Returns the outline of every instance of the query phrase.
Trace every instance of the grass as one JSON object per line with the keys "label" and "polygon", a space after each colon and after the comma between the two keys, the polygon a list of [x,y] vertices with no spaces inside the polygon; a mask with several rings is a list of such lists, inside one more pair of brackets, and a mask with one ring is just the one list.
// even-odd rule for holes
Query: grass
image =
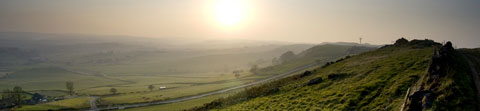
{"label": "grass", "polygon": [[[424,82],[426,88],[431,89],[437,98],[435,100],[432,105],[432,110],[457,110],[470,111],[479,110],[477,108],[478,102],[475,97],[479,95],[475,95],[476,91],[475,85],[473,79],[467,59],[471,61],[478,71],[479,60],[480,54],[480,50],[476,49],[461,49],[449,54],[447,63],[441,67],[443,68],[441,75],[442,76],[438,83],[432,82]],[[460,54],[465,54],[465,58]],[[432,84],[440,84],[437,86]]]}
{"label": "grass", "polygon": [[90,107],[90,104],[89,103],[91,99],[90,97],[75,97],[77,98],[68,99],[52,102],[46,103],[47,105],[56,106],[64,107],[69,108],[77,108],[75,109],[82,108],[86,108]]}
{"label": "grass", "polygon": [[22,107],[16,110],[50,110],[48,109],[55,110],[59,110],[68,109],[75,108],[73,109],[89,108],[90,106],[89,101],[90,103],[91,98],[89,97],[78,97],[74,98],[68,99],[63,100],[46,103],[42,104],[32,105],[27,105]]}
{"label": "grass", "polygon": [[[80,96],[91,95],[109,95],[99,98],[100,105],[110,105],[127,104],[149,102],[199,94],[239,85],[254,81],[287,71],[296,67],[311,63],[313,61],[318,60],[331,59],[335,57],[323,57],[320,55],[313,57],[304,58],[284,64],[271,67],[267,70],[263,70],[256,75],[248,73],[248,64],[256,59],[261,58],[271,59],[276,55],[268,54],[267,55],[254,52],[245,53],[239,52],[233,53],[226,53],[193,55],[185,56],[182,52],[181,57],[176,57],[178,53],[153,53],[142,55],[134,55],[137,57],[118,61],[112,64],[91,64],[92,60],[97,61],[101,59],[124,58],[122,55],[106,55],[107,57],[96,57],[103,54],[89,56],[85,59],[73,59],[73,57],[62,56],[62,60],[56,60],[59,64],[53,63],[45,63],[40,67],[29,66],[15,72],[5,81],[0,81],[0,88],[8,88],[18,85],[31,92],[36,92],[51,96],[65,96],[65,81],[74,81],[75,90]],[[87,105],[83,106],[84,102],[77,98],[58,101],[28,107],[48,107],[44,105],[66,108],[76,108],[87,107]],[[155,87],[166,86],[171,89],[149,91],[148,85],[154,85]],[[238,80],[230,71],[239,69],[245,69]],[[73,70],[91,72],[90,74],[79,74],[70,72],[57,67],[61,67]],[[110,95],[110,87],[118,90],[117,95]],[[62,65],[62,61],[68,61],[74,64]],[[344,56],[345,52],[340,54],[335,54],[336,57]],[[259,66],[265,66],[262,62]],[[233,60],[230,58],[241,58]],[[83,58],[79,54],[78,57]]]}
{"label": "grass", "polygon": [[[287,85],[281,86],[279,92],[271,95],[258,97],[230,106],[214,110],[356,110],[398,110],[402,104],[403,96],[409,86],[419,79],[420,76],[424,74],[430,58],[433,52],[433,48],[391,48],[384,48],[374,51],[365,53],[349,58],[326,67],[317,69],[314,75],[305,77],[297,80],[289,81]],[[309,80],[320,77],[325,80],[318,84],[310,86],[305,85]],[[341,74],[340,78],[329,78],[328,75]]]}
{"label": "grass", "polygon": [[32,93],[38,93],[45,96],[57,97],[64,96],[68,95],[68,92],[67,91],[59,90],[37,90],[35,91],[29,91]]}
{"label": "grass", "polygon": [[64,108],[65,107],[54,106],[46,104],[39,104],[37,105],[25,105],[20,108],[15,109],[15,110],[26,111],[32,111],[47,110],[59,110]]}
{"label": "grass", "polygon": [[243,84],[247,82],[252,82],[252,80],[246,80],[242,81],[234,81],[222,83],[199,85],[169,89],[161,90],[157,91],[140,93],[128,94],[117,95],[115,96],[104,97],[100,99],[100,103],[103,105],[124,104],[128,104],[146,102],[156,101],[168,99],[193,95],[209,92],[225,88],[236,86]]}
{"label": "grass", "polygon": [[226,93],[218,94],[191,100],[180,102],[168,104],[156,105],[143,107],[133,108],[121,110],[118,111],[180,111],[185,109],[189,109],[191,108],[200,106],[206,103],[208,103],[216,99],[226,97],[232,94],[234,94],[243,89],[237,89],[239,90],[230,91]]}
{"label": "grass", "polygon": [[[147,92],[128,94],[124,94],[113,96],[104,97],[100,99],[101,105],[129,104],[146,102],[157,101],[173,98],[188,96],[203,93],[209,92],[239,85],[249,82],[268,77],[275,74],[279,74],[300,66],[311,63],[312,60],[316,60],[312,56],[307,59],[302,59],[284,64],[274,66],[261,69],[257,74],[252,74],[248,73],[240,74],[244,77],[238,80],[234,78],[234,76],[218,77],[214,78],[207,76],[207,78],[196,79],[190,78],[181,78],[184,79],[190,79],[188,83],[193,85],[189,86],[185,86],[161,91]],[[158,79],[152,78],[144,79],[139,79],[142,80],[149,81],[150,79],[154,79],[155,82],[166,78],[159,77]],[[201,84],[208,81],[212,81],[213,78],[215,81],[225,81],[219,83],[217,82],[210,84]],[[136,80],[135,76],[127,79],[132,80]],[[319,62],[328,62],[325,60],[330,60],[329,58]],[[177,84],[180,82],[176,82],[172,84]],[[174,78],[169,80],[175,80]],[[140,78],[145,78],[143,77],[137,77]],[[230,80],[226,82],[225,80]]]}
{"label": "grass", "polygon": [[70,81],[74,82],[75,89],[80,89],[85,88],[105,85],[122,83],[124,82],[114,80],[110,80],[98,77],[81,75],[70,72],[64,70],[59,68],[49,67],[42,67],[38,68],[34,68],[21,70],[9,75],[9,77],[0,81],[0,89],[9,89],[15,86],[19,86],[23,88],[23,89],[27,91],[40,90],[66,90],[65,82]]}

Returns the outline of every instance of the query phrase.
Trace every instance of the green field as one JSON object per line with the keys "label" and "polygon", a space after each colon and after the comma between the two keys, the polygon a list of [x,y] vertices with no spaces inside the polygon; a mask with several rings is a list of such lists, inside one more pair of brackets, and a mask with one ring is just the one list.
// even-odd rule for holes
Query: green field
{"label": "green field", "polygon": [[76,89],[80,89],[99,86],[114,84],[118,84],[123,83],[122,81],[112,80],[94,76],[89,76],[81,75],[64,70],[60,68],[52,67],[40,67],[36,68],[31,68],[17,71],[9,75],[8,79],[2,79],[0,82],[0,89],[11,88],[15,86],[21,86],[25,90],[29,91],[42,90],[65,90],[65,82],[70,81],[74,82]]}
{"label": "green field", "polygon": [[149,106],[134,108],[132,108],[120,110],[118,111],[180,111],[182,110],[191,108],[201,106],[206,103],[208,103],[214,100],[219,98],[223,98],[231,95],[243,90],[244,89],[236,89],[238,90],[233,90],[225,93],[213,95],[196,99],[185,101],[174,103],[158,105]]}
{"label": "green field", "polygon": [[[90,108],[90,98],[94,96],[99,97],[95,102],[98,107],[151,102],[195,95],[237,86],[267,78],[313,62],[324,63],[348,55],[357,54],[349,51],[354,46],[332,45],[321,45],[307,51],[303,51],[313,45],[270,45],[238,48],[216,49],[174,50],[165,51],[156,49],[139,49],[139,47],[122,46],[122,44],[94,43],[93,46],[103,47],[99,49],[88,46],[67,46],[73,50],[49,50],[55,53],[49,53],[42,56],[48,62],[40,62],[22,61],[22,64],[18,64],[7,67],[0,74],[0,89],[10,89],[18,85],[28,92],[48,96],[52,100],[48,102],[35,105],[25,105],[21,110],[50,109],[66,109],[70,108],[77,109]],[[286,51],[292,51],[298,54],[291,61],[282,63],[273,63],[272,59],[278,57]],[[190,101],[185,103],[197,106],[224,95],[214,95],[209,97]],[[75,99],[68,95],[66,88],[66,81],[74,82]],[[256,65],[260,68],[253,73],[249,71],[252,65]],[[36,55],[24,52],[20,48],[19,53],[25,54],[25,58]],[[114,95],[109,89],[114,88],[118,91]],[[63,98],[65,100],[53,101],[53,98]],[[239,71],[239,76],[235,77],[234,71]],[[17,63],[15,59],[8,63]],[[153,85],[154,89],[149,89],[149,85]],[[164,90],[159,87],[166,87]]]}
{"label": "green field", "polygon": [[76,97],[74,98],[57,101],[47,103],[43,104],[31,105],[27,105],[20,108],[17,110],[46,110],[50,109],[55,110],[67,108],[86,108],[90,107],[90,103],[89,103],[92,98],[88,97]]}
{"label": "green field", "polygon": [[252,82],[252,80],[233,80],[228,82],[209,84],[197,85],[182,87],[170,89],[160,90],[150,92],[146,92],[129,94],[124,94],[112,96],[101,98],[100,102],[102,105],[119,104],[137,103],[144,102],[148,102],[162,100],[179,97],[194,95],[213,91],[226,88],[240,85],[248,82]]}

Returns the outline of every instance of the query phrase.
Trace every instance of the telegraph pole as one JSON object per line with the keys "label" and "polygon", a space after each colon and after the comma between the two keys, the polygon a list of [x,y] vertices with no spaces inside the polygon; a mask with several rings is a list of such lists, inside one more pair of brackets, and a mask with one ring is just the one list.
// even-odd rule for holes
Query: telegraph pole
{"label": "telegraph pole", "polygon": [[360,37],[359,40],[360,42],[358,43],[362,44],[362,37]]}

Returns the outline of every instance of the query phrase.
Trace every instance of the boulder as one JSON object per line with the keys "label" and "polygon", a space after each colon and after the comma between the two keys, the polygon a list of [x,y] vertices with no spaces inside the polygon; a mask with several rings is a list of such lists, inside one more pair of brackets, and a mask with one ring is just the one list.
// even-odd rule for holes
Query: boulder
{"label": "boulder", "polygon": [[313,73],[310,71],[306,71],[299,77],[303,77],[311,75]]}
{"label": "boulder", "polygon": [[317,77],[317,78],[310,80],[309,80],[307,84],[308,86],[320,83],[324,80],[320,77]]}

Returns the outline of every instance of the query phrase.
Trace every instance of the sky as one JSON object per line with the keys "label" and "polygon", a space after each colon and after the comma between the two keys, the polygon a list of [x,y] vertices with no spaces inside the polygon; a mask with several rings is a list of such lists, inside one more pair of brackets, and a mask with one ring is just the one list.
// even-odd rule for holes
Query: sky
{"label": "sky", "polygon": [[140,36],[145,37],[168,38],[174,37],[204,39],[234,39],[269,40],[310,43],[333,42],[358,42],[361,36],[364,43],[377,44],[389,44],[401,37],[409,39],[432,39],[438,41],[451,41],[458,47],[480,47],[480,0],[474,0],[0,0],[0,32],[31,32],[54,33],[71,33]]}

